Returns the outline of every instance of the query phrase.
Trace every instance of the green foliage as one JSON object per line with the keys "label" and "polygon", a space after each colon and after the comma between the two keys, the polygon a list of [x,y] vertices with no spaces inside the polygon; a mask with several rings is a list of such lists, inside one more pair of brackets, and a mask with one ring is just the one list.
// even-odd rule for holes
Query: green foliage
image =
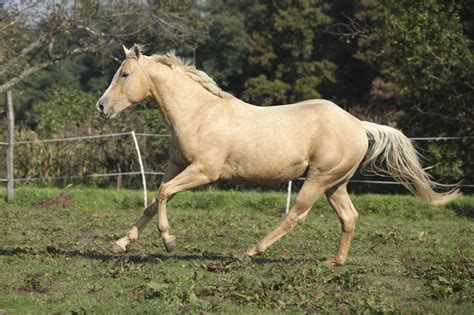
{"label": "green foliage", "polygon": [[[436,164],[435,170],[437,175],[447,181],[455,181],[463,178],[467,175],[473,175],[468,173],[466,175],[465,170],[466,170],[465,163],[468,163],[470,157],[466,154],[465,147],[461,141],[459,146],[450,146],[445,143],[441,143],[433,142],[428,144],[428,148],[431,164]],[[464,142],[469,145],[470,140]]]}
{"label": "green foliage", "polygon": [[[412,118],[409,127],[415,132],[423,132],[436,128],[438,134],[470,134],[473,122],[472,105],[474,87],[469,83],[474,75],[474,55],[471,49],[473,43],[463,34],[463,27],[459,17],[460,8],[452,3],[441,1],[432,0],[419,2],[405,1],[393,1],[385,12],[383,28],[381,32],[385,39],[383,47],[387,60],[384,64],[384,71],[399,87],[406,103],[405,107]],[[413,121],[418,121],[423,118],[423,124],[417,124],[413,127]]]}
{"label": "green foliage", "polygon": [[49,138],[53,135],[58,134],[66,128],[70,130],[74,128],[78,128],[85,123],[99,119],[94,111],[96,102],[99,96],[98,94],[85,93],[79,90],[57,88],[53,93],[53,100],[35,104],[31,112],[32,117],[37,124],[38,135],[45,138]]}
{"label": "green foliage", "polygon": [[95,57],[91,55],[82,55],[71,58],[65,59],[56,66],[54,70],[39,72],[25,80],[20,89],[14,89],[14,103],[17,116],[17,121],[25,121],[29,124],[31,124],[29,112],[35,103],[52,101],[59,90],[76,90],[86,92],[94,95],[105,90],[110,81],[109,80],[116,68],[117,64],[104,59]]}
{"label": "green foliage", "polygon": [[334,83],[336,67],[323,47],[324,31],[330,27],[331,19],[325,12],[330,6],[322,1],[314,0],[282,1],[239,1],[227,3],[218,0],[207,3],[206,9],[210,14],[211,21],[210,38],[203,48],[198,49],[198,62],[222,85],[246,100],[259,105],[271,105],[298,101],[310,98],[317,98],[321,96],[320,89],[326,84]]}
{"label": "green foliage", "polygon": [[[396,109],[403,112],[397,123],[408,136],[472,136],[472,127],[474,123],[474,113],[472,109],[474,90],[471,82],[474,75],[474,59],[472,38],[468,37],[469,29],[461,17],[469,11],[465,2],[457,2],[436,0],[412,1],[387,1],[364,1],[357,15],[359,22],[355,28],[361,32],[357,57],[377,67],[384,79],[377,78],[373,83],[373,98],[382,97],[378,102],[389,104],[396,104]],[[473,179],[471,172],[473,161],[472,154],[466,152],[472,151],[472,142],[461,145],[455,144],[448,148],[444,145],[430,144],[427,149],[430,153],[430,161],[434,164],[440,164],[435,170],[435,176],[457,181],[463,179],[470,183]],[[361,26],[365,23],[374,25],[362,31]]]}
{"label": "green foliage", "polygon": [[245,83],[245,90],[243,93],[243,98],[256,103],[263,106],[268,105],[273,105],[286,103],[285,102],[288,91],[290,88],[286,83],[278,79],[270,80],[263,74],[256,77],[249,78]]}
{"label": "green foliage", "polygon": [[[358,53],[358,57],[377,66],[385,78],[395,83],[400,93],[399,102],[401,108],[407,112],[407,116],[414,117],[411,124],[406,124],[405,128],[414,134],[436,129],[437,134],[469,133],[473,118],[469,111],[472,100],[472,87],[470,81],[474,74],[474,55],[472,51],[472,41],[465,33],[464,25],[460,18],[461,6],[452,2],[435,0],[413,1],[396,1],[386,0],[365,5],[357,17],[375,23],[369,34],[358,41],[361,48]],[[418,123],[421,118],[423,123]]]}
{"label": "green foliage", "polygon": [[209,18],[212,22],[209,31],[209,37],[206,42],[197,49],[197,63],[205,71],[217,82],[225,89],[235,92],[242,89],[240,79],[243,74],[243,67],[246,49],[247,34],[245,26],[245,19],[244,12],[240,11],[237,5],[233,3],[225,3],[220,0],[215,1],[207,1],[205,9],[209,14]]}
{"label": "green foliage", "polygon": [[330,25],[331,21],[330,17],[324,12],[328,5],[320,1],[310,0],[300,0],[296,1],[258,1],[247,6],[247,26],[249,37],[247,41],[249,76],[244,86],[243,97],[250,102],[262,105],[271,105],[277,103],[286,103],[321,97],[318,88],[325,82],[335,82],[335,63],[323,58],[321,43],[322,31]]}

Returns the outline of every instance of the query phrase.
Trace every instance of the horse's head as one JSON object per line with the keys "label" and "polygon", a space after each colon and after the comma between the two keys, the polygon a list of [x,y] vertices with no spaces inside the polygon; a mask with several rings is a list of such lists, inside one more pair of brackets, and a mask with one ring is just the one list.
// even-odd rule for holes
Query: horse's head
{"label": "horse's head", "polygon": [[131,105],[141,101],[150,95],[150,80],[143,64],[146,57],[142,56],[141,51],[139,46],[135,44],[130,50],[123,46],[126,58],[121,65],[115,74],[109,87],[96,103],[96,108],[102,117],[107,118],[112,118],[117,116],[118,114]]}

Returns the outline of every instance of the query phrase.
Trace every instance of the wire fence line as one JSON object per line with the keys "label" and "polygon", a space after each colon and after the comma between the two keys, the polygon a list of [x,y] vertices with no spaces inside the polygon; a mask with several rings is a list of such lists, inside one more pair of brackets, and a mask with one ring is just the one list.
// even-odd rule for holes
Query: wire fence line
{"label": "wire fence line", "polygon": [[[91,139],[106,138],[110,137],[125,136],[130,135],[134,132],[124,132],[120,133],[114,133],[102,135],[98,135],[82,136],[63,138],[43,139],[35,140],[19,141],[15,141],[14,144],[39,144],[43,143],[62,142],[69,141],[86,140]],[[7,143],[1,142],[0,143],[1,144],[9,145]]]}
{"label": "wire fence line", "polygon": [[[128,132],[116,133],[96,135],[82,136],[63,138],[43,139],[33,140],[19,141],[15,141],[14,144],[35,144],[56,142],[71,141],[93,139],[104,138],[122,136],[132,135],[133,131]],[[434,141],[451,140],[455,140],[474,139],[474,137],[411,137],[410,140],[417,141]],[[163,134],[141,133],[135,133],[136,136],[151,137],[171,137],[171,134]],[[8,146],[8,142],[0,142],[0,145]]]}
{"label": "wire fence line", "polygon": [[158,134],[142,133],[134,133],[138,136],[153,137],[171,137],[171,134]]}
{"label": "wire fence line", "polygon": [[[82,136],[63,138],[43,139],[33,140],[19,141],[15,141],[14,144],[35,144],[46,143],[59,142],[70,141],[83,140],[103,138],[112,137],[132,135],[133,131],[131,132],[127,132],[98,135]],[[139,133],[135,133],[136,136],[151,137],[171,137],[171,134],[161,134]],[[8,146],[8,143],[4,142],[0,142],[0,145]]]}
{"label": "wire fence line", "polygon": [[[171,137],[171,134],[136,133],[133,131],[126,132],[105,134],[84,136],[80,136],[64,138],[42,139],[35,140],[19,141],[13,143],[16,144],[36,144],[84,140],[124,136],[131,136],[133,135],[141,137],[153,137],[157,138],[162,137]],[[79,176],[63,176],[49,177],[52,179],[65,179],[70,178],[93,177],[109,177],[124,175],[137,175],[141,174],[150,175],[163,175],[163,172],[149,171],[144,171],[142,172],[126,172],[114,173],[94,174],[90,174]],[[455,140],[474,139],[474,137],[413,137],[409,140],[418,141],[433,141]],[[381,184],[400,185],[400,183],[393,181],[360,180],[351,180],[351,182],[364,183]],[[26,181],[30,180],[33,181],[42,179],[38,177],[36,178],[24,178],[14,179],[14,181]],[[461,187],[474,187],[474,185],[466,184],[461,184]],[[0,145],[9,145],[5,142],[0,142]],[[138,142],[134,147],[139,150]],[[9,180],[0,178],[0,182]],[[138,151],[138,156],[141,160],[141,155]],[[306,178],[299,178],[296,180],[303,180]]]}
{"label": "wire fence line", "polygon": [[470,139],[474,139],[474,137],[411,137],[408,139],[415,141],[419,141],[436,140],[436,141],[443,140],[453,140]]}
{"label": "wire fence line", "polygon": [[[15,145],[30,144],[41,144],[59,142],[76,141],[125,136],[131,136],[137,153],[137,157],[140,167],[140,171],[134,171],[113,173],[93,174],[89,174],[73,176],[60,176],[50,177],[50,179],[72,179],[96,177],[110,177],[134,175],[142,175],[142,183],[144,191],[144,206],[147,207],[147,198],[146,175],[155,175],[162,176],[165,172],[157,171],[145,171],[143,164],[139,145],[136,137],[155,137],[153,138],[166,137],[168,138],[172,136],[168,134],[136,133],[133,131],[126,132],[105,134],[96,135],[80,136],[64,138],[43,139],[20,141],[12,143]],[[455,140],[474,139],[474,137],[413,137],[409,140],[418,141],[440,141]],[[393,181],[363,180],[351,180],[349,182],[358,183],[390,185],[401,185],[400,183]],[[288,181],[286,212],[288,212],[290,203],[292,186],[292,181]],[[12,180],[15,182],[23,182],[41,180],[44,178],[38,177],[33,178],[18,178]],[[473,188],[474,184],[460,184],[457,186]],[[7,182],[10,180],[0,178],[0,182]],[[0,142],[0,145],[6,146],[9,144],[5,142]],[[295,180],[303,180],[306,178],[299,178]]]}
{"label": "wire fence line", "polygon": [[[49,178],[53,180],[68,179],[86,178],[97,177],[112,177],[124,175],[139,175],[143,173],[140,171],[132,171],[130,172],[111,173],[95,174],[89,174],[73,176],[50,176]],[[44,179],[40,177],[29,177],[27,178],[15,178],[14,180],[15,182],[38,181]],[[146,171],[142,172],[146,175],[157,175],[161,176],[164,175],[164,172]],[[8,181],[8,179],[0,179],[0,182],[4,182]]]}
{"label": "wire fence line", "polygon": [[[123,175],[127,176],[128,175],[139,175],[143,173],[136,171],[131,172],[110,173],[96,174],[89,174],[73,176],[50,176],[49,178],[53,180],[70,179],[88,178],[95,177],[114,177]],[[366,180],[351,180],[348,182],[354,183],[358,183],[390,185],[401,185],[401,183],[393,181],[388,181]],[[44,179],[40,177],[29,177],[27,178],[15,178],[14,180],[15,182],[38,181]],[[152,175],[163,176],[165,172],[148,171],[144,171],[144,175]],[[457,186],[461,187],[474,188],[474,184],[460,184]],[[306,179],[301,177],[296,179],[296,181],[303,181]],[[6,179],[0,178],[0,182],[5,182],[9,180]]]}

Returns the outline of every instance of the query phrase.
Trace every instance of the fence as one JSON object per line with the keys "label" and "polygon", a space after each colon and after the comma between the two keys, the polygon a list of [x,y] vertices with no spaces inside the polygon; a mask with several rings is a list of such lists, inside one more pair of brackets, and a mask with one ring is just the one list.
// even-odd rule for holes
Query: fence
{"label": "fence", "polygon": [[[4,142],[0,142],[0,145],[4,145],[8,147],[7,155],[7,165],[13,164],[13,154],[8,152],[12,151],[14,145],[31,144],[37,144],[72,141],[84,140],[123,136],[131,136],[137,156],[140,168],[140,171],[123,172],[117,173],[93,174],[79,176],[75,176],[76,178],[87,177],[106,177],[126,175],[141,175],[144,194],[144,207],[147,208],[147,194],[146,175],[163,175],[163,172],[145,172],[139,145],[137,140],[137,136],[167,137],[171,136],[167,134],[155,134],[135,133],[135,131],[118,133],[100,135],[82,136],[66,138],[47,139],[28,141],[20,141],[16,142],[12,141]],[[19,182],[41,180],[41,178],[13,178],[13,172],[8,171],[8,178],[2,179],[0,177],[0,182],[8,182],[7,190],[8,200],[11,200],[13,195],[12,191],[14,182]],[[51,179],[56,179],[67,178],[65,177],[60,177],[56,176]],[[71,179],[71,176],[66,177]],[[10,135],[9,139],[13,137]],[[11,166],[12,170],[13,166]]]}
{"label": "fence", "polygon": [[[140,167],[140,171],[119,172],[113,173],[91,174],[80,176],[68,176],[67,178],[100,177],[109,177],[127,175],[141,175],[144,197],[144,207],[147,208],[147,192],[146,175],[163,175],[164,173],[160,171],[146,171],[143,164],[141,151],[136,137],[170,137],[170,134],[160,134],[138,133],[132,131],[130,132],[114,133],[101,135],[79,136],[75,137],[37,140],[29,141],[24,141],[12,142],[13,138],[10,139],[11,135],[8,142],[0,142],[0,145],[5,145],[13,150],[13,145],[32,144],[38,144],[58,142],[75,141],[103,138],[130,136],[132,139],[136,153],[138,162]],[[0,179],[0,181],[7,182],[9,189],[13,189],[13,182],[19,182],[41,180],[41,178],[14,178],[10,172],[8,178]],[[419,137],[417,138],[411,138],[411,140],[418,141],[425,141],[432,140],[441,141],[467,139],[462,137]],[[365,180],[352,180],[349,182],[358,183],[362,183],[382,185],[400,185],[400,183],[393,181]],[[287,189],[286,212],[288,212],[290,205],[292,190],[292,180],[288,184]],[[474,187],[472,184],[461,184],[460,187]],[[51,179],[57,179],[66,178],[56,176]],[[13,161],[11,161],[11,166],[13,169]],[[304,178],[299,178],[296,180],[304,180]],[[11,151],[8,149],[7,153]]]}

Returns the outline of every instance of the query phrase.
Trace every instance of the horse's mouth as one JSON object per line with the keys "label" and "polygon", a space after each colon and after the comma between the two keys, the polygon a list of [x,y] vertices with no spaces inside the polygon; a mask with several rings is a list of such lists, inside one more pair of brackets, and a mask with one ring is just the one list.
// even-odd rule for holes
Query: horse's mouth
{"label": "horse's mouth", "polygon": [[106,120],[110,119],[110,115],[108,114],[106,114],[102,112],[101,111],[100,116],[101,118],[105,120]]}

